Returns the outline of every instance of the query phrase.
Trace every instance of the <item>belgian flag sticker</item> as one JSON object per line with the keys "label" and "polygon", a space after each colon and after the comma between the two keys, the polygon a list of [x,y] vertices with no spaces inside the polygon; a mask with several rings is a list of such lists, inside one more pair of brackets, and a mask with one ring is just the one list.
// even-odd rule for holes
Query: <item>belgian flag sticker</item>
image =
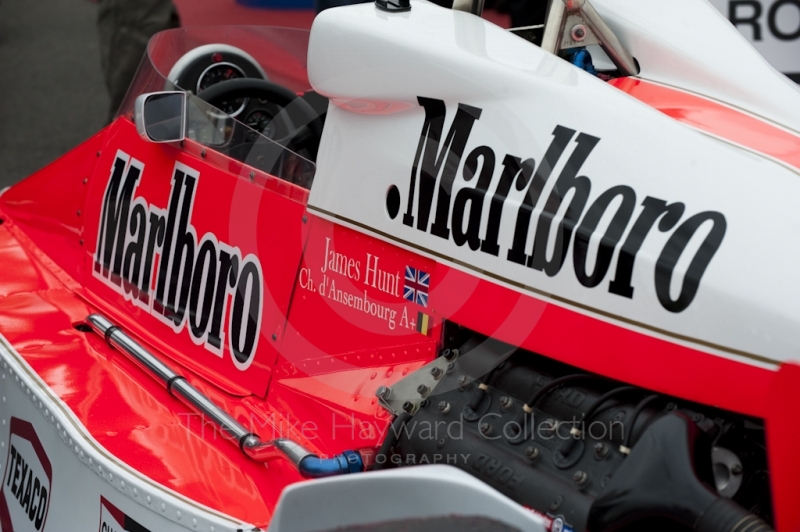
{"label": "belgian flag sticker", "polygon": [[430,329],[432,325],[432,321],[429,315],[422,312],[418,312],[417,321],[417,331],[424,335],[428,335]]}

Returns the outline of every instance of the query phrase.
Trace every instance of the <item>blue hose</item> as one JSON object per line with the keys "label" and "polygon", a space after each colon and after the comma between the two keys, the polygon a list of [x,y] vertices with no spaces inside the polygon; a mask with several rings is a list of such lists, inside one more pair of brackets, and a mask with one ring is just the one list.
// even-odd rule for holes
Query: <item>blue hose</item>
{"label": "blue hose", "polygon": [[314,455],[307,456],[300,461],[298,468],[302,476],[306,478],[319,478],[359,472],[364,470],[363,460],[360,454],[354,451],[344,451],[343,453],[333,457],[324,459]]}
{"label": "blue hose", "polygon": [[568,60],[574,65],[593,75],[597,76],[597,71],[594,66],[591,55],[586,48],[577,48],[569,51],[568,56]]}

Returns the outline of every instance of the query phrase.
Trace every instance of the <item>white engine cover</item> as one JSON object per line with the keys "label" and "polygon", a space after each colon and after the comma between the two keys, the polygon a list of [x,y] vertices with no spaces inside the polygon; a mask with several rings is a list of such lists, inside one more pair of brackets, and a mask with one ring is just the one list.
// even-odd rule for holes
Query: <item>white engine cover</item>
{"label": "white engine cover", "polygon": [[[309,207],[322,215],[514,289],[620,325],[720,355],[771,368],[800,354],[800,282],[795,270],[798,259],[800,176],[797,169],[698,133],[630,97],[589,74],[478,17],[414,0],[410,13],[388,14],[369,4],[326,10],[315,19],[309,50],[309,78],[315,89],[331,99]],[[719,33],[745,42],[722,17]]]}

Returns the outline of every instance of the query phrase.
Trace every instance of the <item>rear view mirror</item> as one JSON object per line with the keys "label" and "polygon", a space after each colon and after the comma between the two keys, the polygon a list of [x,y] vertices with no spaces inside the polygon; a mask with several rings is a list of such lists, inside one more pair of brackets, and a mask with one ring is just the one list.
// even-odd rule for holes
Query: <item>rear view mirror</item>
{"label": "rear view mirror", "polygon": [[157,143],[175,142],[182,141],[185,137],[186,109],[186,93],[182,91],[165,91],[143,94],[138,96],[135,102],[135,123],[139,134],[144,140]]}

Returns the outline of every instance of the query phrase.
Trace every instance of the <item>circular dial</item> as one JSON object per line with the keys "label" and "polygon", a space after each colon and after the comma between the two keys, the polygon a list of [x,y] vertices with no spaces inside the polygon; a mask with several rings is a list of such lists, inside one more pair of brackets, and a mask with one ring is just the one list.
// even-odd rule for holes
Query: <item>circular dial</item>
{"label": "circular dial", "polygon": [[[243,71],[237,66],[231,63],[221,62],[210,66],[200,75],[197,85],[197,95],[214,84],[232,79],[237,79],[246,77]],[[227,114],[233,117],[239,114],[243,110],[247,103],[247,98],[237,98],[239,99],[226,100],[220,103],[218,108]]]}
{"label": "circular dial", "polygon": [[272,138],[275,133],[275,126],[272,122],[273,116],[265,111],[263,110],[255,110],[246,117],[245,124],[249,127],[268,137]]}

